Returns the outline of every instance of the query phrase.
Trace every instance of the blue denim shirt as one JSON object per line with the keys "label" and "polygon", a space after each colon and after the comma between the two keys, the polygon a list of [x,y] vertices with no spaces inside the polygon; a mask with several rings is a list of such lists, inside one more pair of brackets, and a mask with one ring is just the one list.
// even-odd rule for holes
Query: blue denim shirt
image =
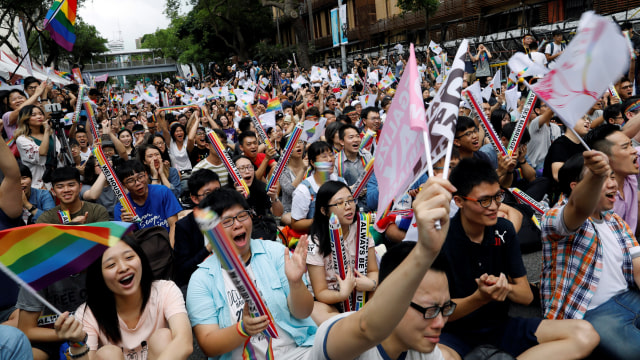
{"label": "blue denim shirt", "polygon": [[29,202],[35,206],[36,206],[37,210],[32,219],[34,223],[42,213],[55,207],[55,203],[51,194],[48,190],[39,189],[35,188],[31,188],[31,194],[30,192]]}
{"label": "blue denim shirt", "polygon": [[[287,299],[290,291],[288,281],[284,271],[284,248],[282,244],[271,241],[251,239],[251,246],[252,255],[251,266],[258,288],[263,296],[263,300],[270,311],[277,325],[294,339],[298,346],[312,346],[317,327],[311,318],[299,319],[294,318],[289,311]],[[233,325],[226,296],[224,280],[220,263],[217,256],[211,256],[202,262],[192,276],[188,286],[186,305],[192,326],[203,324],[217,324],[222,329]],[[231,353],[211,358],[225,360],[230,359]]]}

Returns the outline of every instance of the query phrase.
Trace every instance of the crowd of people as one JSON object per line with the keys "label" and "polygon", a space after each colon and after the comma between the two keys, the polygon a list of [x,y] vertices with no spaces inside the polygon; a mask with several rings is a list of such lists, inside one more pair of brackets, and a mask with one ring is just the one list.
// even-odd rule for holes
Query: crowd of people
{"label": "crowd of people", "polygon": [[[386,214],[376,214],[380,189],[374,173],[357,197],[352,196],[373,159],[397,84],[383,84],[382,77],[401,79],[408,57],[358,57],[346,74],[327,68],[270,67],[256,61],[213,67],[204,78],[137,84],[137,96],[146,100],[122,101],[127,92],[100,83],[84,94],[77,85],[59,87],[36,78],[24,78],[23,88],[0,92],[3,142],[0,142],[0,230],[31,224],[81,225],[112,220],[135,223],[135,231],[110,248],[84,272],[63,279],[38,292],[63,314],[58,314],[0,272],[0,357],[13,359],[187,359],[193,351],[194,337],[201,352],[210,359],[240,359],[250,355],[275,359],[636,359],[640,350],[636,320],[640,311],[640,247],[635,237],[638,231],[640,97],[635,95],[636,61],[615,85],[618,94],[605,93],[572,129],[567,129],[544,102],[537,100],[520,144],[511,155],[497,154],[472,108],[461,105],[455,128],[449,180],[441,178],[445,161],[434,163],[435,176],[422,175]],[[199,212],[212,209],[271,313],[256,318],[196,222]],[[507,81],[492,90],[480,107],[505,147],[516,129],[529,89],[516,83],[521,96],[512,108],[507,107]],[[467,54],[463,88],[478,83],[489,87],[496,68],[490,66],[491,52],[481,44]],[[447,60],[428,54],[419,62],[425,108],[439,91]],[[522,38],[522,53],[550,69],[567,45],[560,31],[539,54],[539,41],[532,34]],[[45,104],[61,104],[62,114],[73,113],[80,101],[95,109],[66,125],[60,113],[45,110]],[[302,124],[323,124],[315,141],[288,142]],[[542,252],[541,274],[528,278],[522,253]],[[511,192],[516,187],[548,207],[543,215],[517,200]],[[539,317],[523,318],[509,315],[512,303],[538,308]],[[119,179],[134,212],[122,204],[108,178]],[[242,89],[249,94],[252,112],[238,91],[198,97],[204,91]],[[106,173],[94,149],[100,148],[115,173]],[[283,157],[289,156],[279,181],[269,182]],[[243,185],[230,172],[226,161],[234,164]],[[160,101],[151,101],[142,92],[159,94]],[[273,110],[273,122],[257,123]],[[276,329],[278,338],[265,335],[270,325]],[[629,32],[637,53],[640,41]],[[367,302],[354,306],[362,293]]]}

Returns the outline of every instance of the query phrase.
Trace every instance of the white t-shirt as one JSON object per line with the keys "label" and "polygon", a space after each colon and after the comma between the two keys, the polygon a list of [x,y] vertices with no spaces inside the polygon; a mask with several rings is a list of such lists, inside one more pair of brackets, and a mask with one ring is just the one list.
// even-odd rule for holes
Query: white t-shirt
{"label": "white t-shirt", "polygon": [[628,290],[628,286],[622,270],[623,262],[623,252],[611,229],[606,222],[593,219],[593,223],[600,243],[602,246],[603,259],[602,257],[602,269],[598,285],[588,306],[587,310],[591,310],[606,302],[613,297]]}
{"label": "white t-shirt", "polygon": [[[304,220],[309,212],[311,201],[312,201],[310,192],[304,182],[297,186],[293,193],[292,198],[292,202],[291,215],[293,219],[298,220]],[[313,174],[304,180],[309,181],[311,187],[316,194],[319,188],[319,187],[314,178]],[[329,180],[338,181],[338,176],[333,173],[329,175]]]}
{"label": "white t-shirt", "polygon": [[180,171],[187,170],[191,170],[192,166],[187,149],[188,138],[185,136],[182,149],[178,149],[177,145],[175,141],[171,140],[169,149],[169,153],[173,166]]}
{"label": "white t-shirt", "polygon": [[[272,347],[275,359],[304,359],[309,351],[311,347],[297,347],[295,340],[288,335],[285,331],[276,324],[276,328],[278,333],[278,338],[272,340]],[[226,270],[222,270],[225,287],[225,291],[230,309],[231,322],[235,324],[242,318],[245,301],[237,290]],[[251,336],[251,344],[259,359],[265,354],[268,346],[268,342],[266,336],[262,333]],[[232,350],[231,355],[231,359],[243,359],[242,355],[244,348],[244,344]],[[248,274],[251,279],[255,279],[250,263],[246,268]],[[260,290],[254,280],[255,285],[259,293]]]}
{"label": "white t-shirt", "polygon": [[[534,53],[533,51],[529,53],[533,62],[540,65],[545,66],[547,65],[547,60],[545,54],[535,51]],[[544,74],[538,74],[539,76]]]}
{"label": "white t-shirt", "polygon": [[[332,326],[341,319],[354,313],[353,311],[337,315],[327,320],[319,327],[315,337],[314,343],[311,351],[308,355],[307,360],[322,360],[329,359],[326,352],[326,338]],[[432,353],[420,353],[410,349],[406,354],[405,360],[445,360],[438,346],[437,345]],[[384,360],[389,358],[389,357],[381,346],[380,345],[371,348],[358,356],[353,360]]]}
{"label": "white t-shirt", "polygon": [[[563,51],[566,46],[566,45],[561,43],[561,44],[550,43],[546,45],[544,53],[549,55],[552,56],[562,51]],[[549,63],[548,66],[551,69],[553,69],[555,65],[554,63],[559,58],[556,58]],[[553,52],[552,50],[553,47]]]}

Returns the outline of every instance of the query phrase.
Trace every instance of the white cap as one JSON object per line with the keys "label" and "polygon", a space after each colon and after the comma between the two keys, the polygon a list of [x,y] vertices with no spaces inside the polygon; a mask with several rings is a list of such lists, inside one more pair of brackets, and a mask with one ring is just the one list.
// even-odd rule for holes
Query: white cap
{"label": "white cap", "polygon": [[351,106],[355,106],[354,107],[359,104],[361,104],[359,100],[354,100],[351,102]]}

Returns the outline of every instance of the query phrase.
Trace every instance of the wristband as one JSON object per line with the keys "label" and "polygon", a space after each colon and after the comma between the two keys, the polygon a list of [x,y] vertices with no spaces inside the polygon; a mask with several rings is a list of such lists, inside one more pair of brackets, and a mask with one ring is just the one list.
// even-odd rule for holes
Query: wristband
{"label": "wristband", "polygon": [[88,333],[85,333],[85,336],[83,340],[78,342],[68,341],[68,343],[70,347],[79,348],[85,346],[88,339]]}
{"label": "wristband", "polygon": [[67,348],[67,352],[65,353],[66,359],[75,359],[80,358],[84,356],[90,351],[89,347],[85,345],[85,350],[84,350],[81,352],[76,354],[72,354],[70,350],[72,347]]}
{"label": "wristband", "polygon": [[634,259],[638,257],[640,257],[640,246],[634,246],[636,247],[629,248],[629,252],[632,259]]}
{"label": "wristband", "polygon": [[244,327],[244,324],[242,320],[239,320],[236,325],[236,329],[240,336],[245,338],[252,337],[248,333]]}
{"label": "wristband", "polygon": [[34,205],[31,205],[33,206],[29,209],[27,210],[30,212],[32,212],[38,208]]}

